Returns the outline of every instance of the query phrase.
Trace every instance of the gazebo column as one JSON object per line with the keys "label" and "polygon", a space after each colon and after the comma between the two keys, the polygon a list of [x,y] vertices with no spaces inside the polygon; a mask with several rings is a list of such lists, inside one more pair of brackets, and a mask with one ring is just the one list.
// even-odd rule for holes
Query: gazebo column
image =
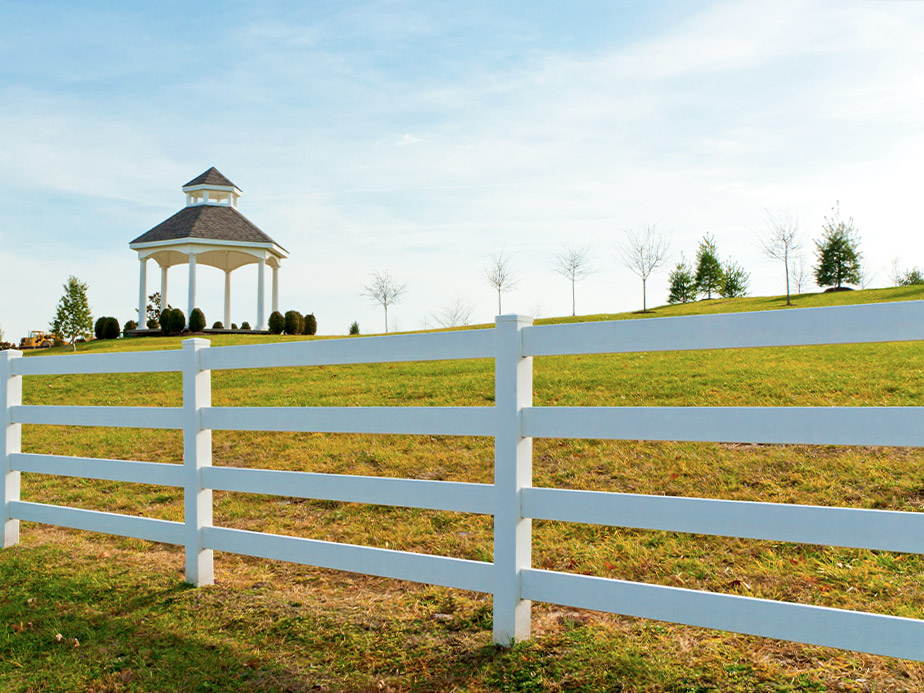
{"label": "gazebo column", "polygon": [[146,312],[146,268],[147,258],[141,257],[140,262],[139,292],[138,315],[138,329],[146,329],[146,324],[145,316]]}
{"label": "gazebo column", "polygon": [[266,328],[264,316],[265,290],[265,259],[261,257],[258,261],[258,268],[257,307],[257,330],[263,330]]}
{"label": "gazebo column", "polygon": [[167,273],[168,267],[162,264],[161,269],[161,287],[160,296],[161,300],[160,305],[161,311],[165,310],[168,304],[167,296],[168,284],[168,277]]}
{"label": "gazebo column", "polygon": [[278,294],[278,272],[279,268],[278,264],[272,267],[272,311],[276,313],[279,309]]}
{"label": "gazebo column", "polygon": [[230,329],[231,321],[231,270],[225,270],[224,303],[224,322],[223,324],[225,329]]}
{"label": "gazebo column", "polygon": [[188,303],[187,322],[189,317],[196,306],[196,254],[189,254],[189,269],[188,292]]}

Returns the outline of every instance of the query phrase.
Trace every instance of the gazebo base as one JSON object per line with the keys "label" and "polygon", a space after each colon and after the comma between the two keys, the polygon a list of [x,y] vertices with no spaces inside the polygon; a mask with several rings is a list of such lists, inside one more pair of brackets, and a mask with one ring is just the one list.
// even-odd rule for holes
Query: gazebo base
{"label": "gazebo base", "polygon": [[[267,335],[271,334],[269,330],[206,329],[201,332],[195,333],[184,332],[183,335],[206,334],[248,334]],[[124,336],[129,338],[138,337],[158,337],[164,335],[160,329],[137,329],[135,330],[128,330],[124,332]]]}

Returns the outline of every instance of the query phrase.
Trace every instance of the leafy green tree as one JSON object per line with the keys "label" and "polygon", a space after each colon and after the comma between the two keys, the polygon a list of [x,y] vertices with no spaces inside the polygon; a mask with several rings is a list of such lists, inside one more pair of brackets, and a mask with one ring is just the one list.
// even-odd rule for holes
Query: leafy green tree
{"label": "leafy green tree", "polygon": [[672,271],[669,276],[669,292],[668,303],[673,304],[690,302],[695,301],[698,293],[696,282],[692,269],[687,263],[682,254],[681,260]]}
{"label": "leafy green tree", "polygon": [[723,298],[733,298],[745,296],[747,292],[750,276],[741,266],[733,262],[729,262],[723,269],[723,279],[720,294]]}
{"label": "leafy green tree", "polygon": [[717,249],[714,238],[707,234],[703,238],[697,251],[695,280],[698,293],[706,294],[706,298],[711,299],[713,292],[718,293],[723,287],[723,269],[717,254]]}
{"label": "leafy green tree", "polygon": [[65,292],[58,302],[56,313],[51,325],[52,333],[67,339],[76,351],[76,341],[78,337],[86,338],[91,334],[94,326],[91,313],[86,294],[87,285],[81,282],[74,276],[70,276],[64,286]]}
{"label": "leafy green tree", "polygon": [[915,267],[903,273],[903,275],[898,279],[898,286],[909,286],[924,285],[924,273],[916,267]]}
{"label": "leafy green tree", "polygon": [[859,238],[852,217],[845,221],[840,216],[839,205],[837,205],[831,218],[826,217],[821,241],[815,240],[817,264],[814,268],[816,283],[822,287],[832,287],[836,290],[841,288],[844,284],[859,284],[861,280],[861,254],[858,250]]}
{"label": "leafy green tree", "polygon": [[357,321],[353,321],[349,328],[349,335],[360,335],[360,327]]}

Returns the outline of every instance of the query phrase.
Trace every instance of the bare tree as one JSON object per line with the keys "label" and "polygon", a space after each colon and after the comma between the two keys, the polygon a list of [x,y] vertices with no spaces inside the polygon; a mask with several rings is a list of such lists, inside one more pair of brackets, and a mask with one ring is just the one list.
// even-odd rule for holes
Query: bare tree
{"label": "bare tree", "polygon": [[498,315],[502,314],[501,299],[502,293],[508,292],[518,283],[518,279],[513,271],[510,263],[511,259],[502,250],[495,253],[490,257],[488,265],[484,268],[484,276],[492,287],[497,291],[498,297]]}
{"label": "bare tree", "polygon": [[768,229],[764,234],[759,236],[762,250],[767,257],[783,262],[786,275],[786,291],[787,305],[791,305],[790,292],[790,278],[789,263],[791,254],[802,248],[802,241],[798,229],[798,216],[787,212],[775,214],[765,209],[768,216]]}
{"label": "bare tree", "polygon": [[589,246],[580,247],[568,246],[555,256],[554,271],[565,277],[571,282],[572,290],[572,315],[576,316],[575,288],[576,282],[585,278],[594,271],[591,267],[592,256]]}
{"label": "bare tree", "polygon": [[390,275],[387,271],[383,272],[372,272],[372,280],[370,284],[363,287],[363,291],[359,294],[368,297],[383,307],[385,316],[385,332],[388,333],[388,307],[397,303],[405,291],[407,284],[398,284]]}
{"label": "bare tree", "polygon": [[437,313],[433,313],[429,318],[423,322],[428,326],[433,325],[444,328],[466,326],[471,324],[471,317],[474,309],[470,304],[457,297],[449,304]]}
{"label": "bare tree", "polygon": [[805,265],[803,255],[797,255],[791,258],[792,265],[788,275],[794,285],[796,295],[801,295],[806,285],[809,278],[808,270]]}
{"label": "bare tree", "polygon": [[641,278],[643,289],[643,312],[647,312],[647,301],[646,294],[648,277],[658,268],[666,262],[670,246],[670,240],[662,234],[656,230],[656,225],[648,225],[641,230],[625,230],[626,239],[623,245],[619,247],[619,253],[624,265]]}
{"label": "bare tree", "polygon": [[901,283],[904,276],[904,273],[900,265],[900,257],[892,257],[890,262],[889,275],[890,286],[897,287],[902,285]]}

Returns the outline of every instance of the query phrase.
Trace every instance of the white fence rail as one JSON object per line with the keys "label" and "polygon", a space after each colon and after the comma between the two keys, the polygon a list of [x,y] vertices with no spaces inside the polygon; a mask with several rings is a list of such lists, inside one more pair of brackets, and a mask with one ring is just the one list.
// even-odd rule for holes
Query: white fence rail
{"label": "white fence rail", "polygon": [[[532,407],[532,356],[552,355],[788,346],[924,340],[924,301],[831,308],[534,327],[520,316],[499,316],[495,329],[210,349],[206,340],[186,340],[181,351],[22,358],[18,351],[0,352],[0,520],[4,547],[17,543],[21,519],[186,546],[186,579],[197,585],[213,582],[212,552],[216,550],[491,593],[494,598],[494,641],[503,644],[529,637],[531,599],[559,604],[924,661],[924,621],[541,570],[531,567],[531,519],[537,519],[924,554],[924,513],[888,511],[583,491],[532,487],[532,437],[864,445],[924,446],[924,407],[720,407]],[[264,408],[211,406],[211,370],[482,358],[495,361],[495,403],[493,407],[434,407]],[[494,484],[409,480],[211,466],[211,430],[239,430],[492,436],[496,443]],[[266,494],[485,514],[494,516],[494,561],[490,563],[215,527],[212,521],[212,490]],[[170,428],[184,430],[184,463],[179,465],[31,454],[21,452],[21,424]],[[174,522],[20,501],[20,474],[26,472],[183,487],[184,521]],[[37,375],[182,371],[183,407],[23,406],[22,377]]]}

